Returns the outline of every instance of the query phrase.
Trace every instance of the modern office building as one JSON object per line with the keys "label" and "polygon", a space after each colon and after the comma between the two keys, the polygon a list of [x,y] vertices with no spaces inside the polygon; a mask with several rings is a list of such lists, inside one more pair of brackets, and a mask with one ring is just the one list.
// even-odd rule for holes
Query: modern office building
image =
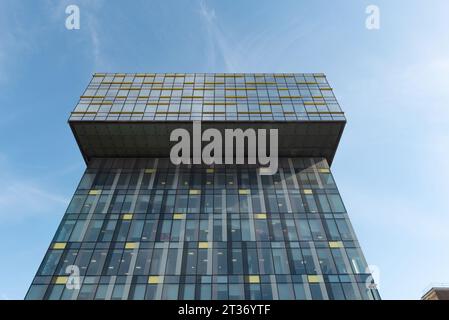
{"label": "modern office building", "polygon": [[[324,74],[95,74],[69,118],[69,123],[87,166],[83,176],[27,294],[25,299],[380,299],[330,170],[346,120]],[[258,164],[188,164],[174,165],[169,158],[171,146],[170,133],[180,127],[192,132],[192,122],[201,121],[202,129],[215,128],[222,132],[226,129],[278,129],[279,168],[274,175],[260,175]]]}

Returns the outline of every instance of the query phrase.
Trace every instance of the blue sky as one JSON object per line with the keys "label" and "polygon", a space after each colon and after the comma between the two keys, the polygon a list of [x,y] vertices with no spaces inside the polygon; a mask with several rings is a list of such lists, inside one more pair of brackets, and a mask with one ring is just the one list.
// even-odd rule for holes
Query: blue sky
{"label": "blue sky", "polygon": [[[329,1],[321,0],[308,1],[292,0],[272,1],[252,0],[236,1],[216,0],[150,1],[0,0],[0,299],[22,299],[40,263],[84,169],[84,163],[67,123],[68,115],[94,72],[325,72],[349,120],[333,165],[333,171],[368,262],[380,271],[380,293],[384,299],[418,299],[430,283],[449,283],[449,168],[447,164],[449,153],[449,2],[445,0],[422,1],[376,0]],[[70,4],[78,5],[81,12],[81,30],[68,31],[65,27],[65,7]],[[365,29],[366,7],[371,4],[379,6],[381,29],[374,31]]]}

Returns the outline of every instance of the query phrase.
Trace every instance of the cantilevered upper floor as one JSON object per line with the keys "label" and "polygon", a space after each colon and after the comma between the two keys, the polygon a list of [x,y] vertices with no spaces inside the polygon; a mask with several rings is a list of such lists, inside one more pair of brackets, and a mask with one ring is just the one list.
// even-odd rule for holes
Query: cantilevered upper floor
{"label": "cantilevered upper floor", "polygon": [[324,74],[320,73],[301,74],[297,73],[216,74],[152,73],[125,74],[121,73],[96,73],[68,119],[86,162],[93,157],[134,157],[167,156],[170,150],[169,135],[173,129],[183,127],[189,129],[193,121],[202,121],[204,129],[211,127],[223,130],[227,128],[274,128],[279,130],[279,155],[295,157],[303,156],[312,157],[324,156],[331,164],[346,121],[344,115]]}

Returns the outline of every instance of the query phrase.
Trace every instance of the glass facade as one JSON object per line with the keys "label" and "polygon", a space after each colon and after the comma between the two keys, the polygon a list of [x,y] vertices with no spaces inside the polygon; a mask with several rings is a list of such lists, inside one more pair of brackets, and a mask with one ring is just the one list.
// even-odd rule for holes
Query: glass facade
{"label": "glass facade", "polygon": [[213,120],[252,121],[345,120],[344,115],[324,74],[157,74],[119,74],[95,74],[70,117],[72,121],[144,121]]}
{"label": "glass facade", "polygon": [[[27,295],[30,299],[377,299],[377,292],[366,287],[370,277],[366,272],[366,264],[326,160],[318,158],[282,158],[278,173],[272,176],[258,176],[255,167],[245,165],[234,168],[224,166],[173,166],[168,159],[98,159],[91,161],[77,189],[51,245]],[[67,274],[65,269],[71,265],[78,266],[82,285],[79,290],[66,289]]]}
{"label": "glass facade", "polygon": [[[333,122],[343,126],[346,120],[323,74],[96,74],[68,119],[88,166],[83,176],[25,298],[28,299],[252,299],[276,300],[283,299],[309,300],[314,299],[380,299],[331,173],[330,164],[341,134],[339,130],[330,129]],[[128,147],[137,136],[148,146],[147,138],[154,142],[164,137],[153,132],[168,131],[166,124],[172,121],[188,123],[194,120],[246,124],[268,121],[280,126],[292,122],[290,133],[280,137],[286,145],[279,150],[279,170],[273,175],[259,175],[257,165],[173,165],[168,157],[152,154],[152,145],[146,149],[139,147],[131,154]],[[108,143],[114,147],[114,156],[101,157],[94,153],[109,147]],[[293,157],[286,155],[297,143],[302,157]],[[136,123],[152,123],[137,135]],[[304,122],[319,122],[319,129],[311,126],[304,130]],[[85,123],[92,123],[95,127],[83,127]],[[82,140],[83,134],[89,134],[89,139]],[[306,144],[314,139],[320,143]]]}

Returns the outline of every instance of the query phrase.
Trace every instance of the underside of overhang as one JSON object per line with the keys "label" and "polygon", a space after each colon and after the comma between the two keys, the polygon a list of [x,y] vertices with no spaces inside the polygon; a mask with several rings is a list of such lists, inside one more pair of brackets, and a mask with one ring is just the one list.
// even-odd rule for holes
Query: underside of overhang
{"label": "underside of overhang", "polygon": [[[93,158],[112,157],[129,158],[150,157],[169,157],[171,147],[177,142],[170,142],[170,135],[173,130],[180,128],[188,130],[192,138],[192,122],[181,122],[177,121],[167,122],[141,122],[81,121],[69,121],[70,125],[86,163]],[[325,157],[330,165],[333,161],[346,121],[340,121],[263,122],[213,122],[201,122],[202,131],[211,128],[219,129],[222,135],[225,129],[235,129],[239,128],[243,130],[250,129],[278,129],[278,152],[280,157]],[[208,142],[203,142],[204,147]]]}

